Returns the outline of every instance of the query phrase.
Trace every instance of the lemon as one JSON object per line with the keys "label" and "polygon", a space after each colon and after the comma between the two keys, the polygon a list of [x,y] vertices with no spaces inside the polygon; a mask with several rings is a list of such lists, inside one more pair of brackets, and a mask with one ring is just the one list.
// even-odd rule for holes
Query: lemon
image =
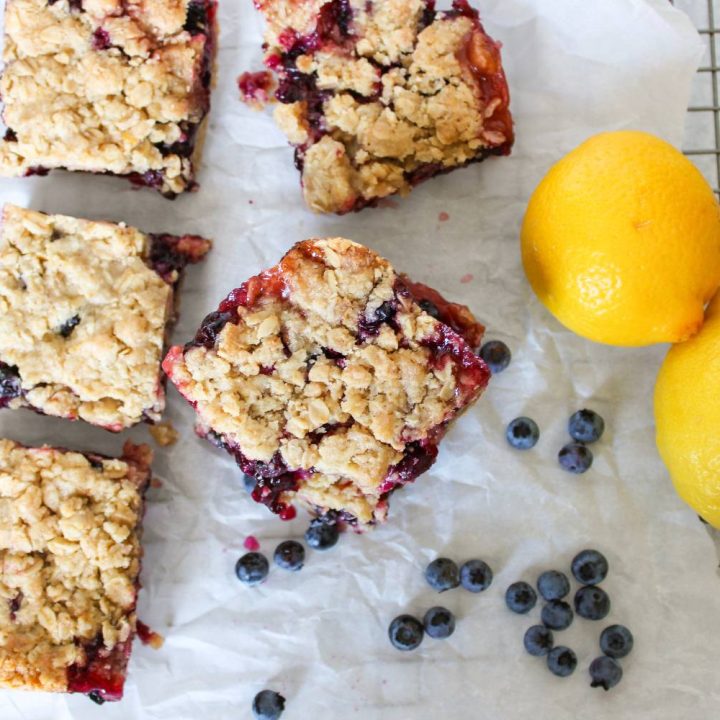
{"label": "lemon", "polygon": [[566,327],[591,340],[614,345],[641,346],[659,342],[680,342],[692,336],[702,325],[704,307],[720,285],[720,211],[714,193],[695,166],[674,147],[653,135],[636,131],[619,131],[596,135],[562,158],[544,178],[531,197],[522,228],[522,257],[526,274],[538,298]]}
{"label": "lemon", "polygon": [[713,526],[720,528],[720,292],[708,308],[703,329],[692,339],[671,348],[660,370],[655,389],[655,413],[658,449],[669,470],[678,494],[702,517]]}

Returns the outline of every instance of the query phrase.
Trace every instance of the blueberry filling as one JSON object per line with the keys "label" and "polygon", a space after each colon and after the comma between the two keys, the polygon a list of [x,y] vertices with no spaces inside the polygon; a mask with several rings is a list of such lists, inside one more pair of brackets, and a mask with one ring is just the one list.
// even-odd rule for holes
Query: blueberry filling
{"label": "blueberry filling", "polygon": [[109,33],[105,29],[98,27],[93,34],[92,46],[94,50],[100,51],[108,49],[112,46]]}
{"label": "blueberry filling", "polygon": [[92,691],[86,696],[95,703],[99,705],[103,705],[106,701],[98,691]]}
{"label": "blueberry filling", "polygon": [[75,328],[81,321],[80,316],[77,314],[70,318],[58,328],[57,333],[63,337],[68,338],[73,332]]}
{"label": "blueberry filling", "polygon": [[8,128],[5,133],[4,136],[4,141],[9,142],[17,142],[17,135],[15,131],[10,128]]}
{"label": "blueberry filling", "polygon": [[21,395],[21,385],[18,367],[8,365],[0,361],[0,407],[4,407],[8,405],[10,401]]}
{"label": "blueberry filling", "polygon": [[432,301],[425,299],[419,301],[419,305],[422,310],[432,317],[436,319],[440,319],[440,312],[438,308]]}
{"label": "blueberry filling", "polygon": [[22,602],[23,596],[22,592],[18,592],[16,596],[9,601],[9,615],[12,622],[16,621],[16,615],[20,608]]}
{"label": "blueberry filling", "polygon": [[183,29],[193,35],[207,32],[208,24],[208,8],[205,0],[193,0],[188,4],[186,21]]}
{"label": "blueberry filling", "polygon": [[230,321],[232,317],[231,313],[214,311],[207,315],[189,346],[201,346],[209,349],[215,346],[217,338],[226,324]]}
{"label": "blueberry filling", "polygon": [[374,312],[370,318],[365,314],[361,315],[358,324],[358,339],[365,342],[367,339],[378,335],[381,325],[386,323],[395,329],[396,325],[394,319],[397,313],[398,305],[397,300],[384,301]]}

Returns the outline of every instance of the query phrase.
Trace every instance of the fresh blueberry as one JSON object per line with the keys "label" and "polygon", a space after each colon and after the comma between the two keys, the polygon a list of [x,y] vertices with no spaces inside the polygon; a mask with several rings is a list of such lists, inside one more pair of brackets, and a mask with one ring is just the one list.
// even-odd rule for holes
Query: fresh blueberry
{"label": "fresh blueberry", "polygon": [[305,540],[310,547],[317,550],[326,550],[332,547],[337,543],[339,536],[339,531],[336,523],[328,523],[319,518],[312,521],[308,529],[305,534]]}
{"label": "fresh blueberry", "polygon": [[548,653],[547,660],[548,669],[557,676],[562,677],[567,677],[573,673],[577,665],[577,657],[574,651],[569,648],[562,646],[557,646]]}
{"label": "fresh blueberry", "polygon": [[432,638],[439,639],[443,639],[452,635],[455,629],[455,618],[452,612],[443,607],[436,606],[429,609],[426,613],[423,620],[424,628],[427,635]]}
{"label": "fresh blueberry", "polygon": [[423,625],[419,620],[412,616],[408,615],[400,615],[391,622],[389,629],[389,638],[394,647],[405,652],[416,648],[421,644],[424,632]]}
{"label": "fresh blueberry", "polygon": [[585,472],[592,466],[593,458],[591,450],[584,445],[576,442],[571,442],[562,447],[558,454],[558,460],[561,467],[567,471],[576,474],[581,474]]}
{"label": "fresh blueberry", "polygon": [[98,705],[103,705],[106,701],[100,692],[95,689],[87,694],[88,698]]}
{"label": "fresh blueberry", "polygon": [[508,424],[506,431],[506,438],[509,444],[514,448],[524,450],[529,449],[535,446],[539,438],[539,429],[535,421],[527,417],[517,417]]}
{"label": "fresh blueberry", "polygon": [[568,424],[568,430],[571,437],[578,442],[587,443],[595,442],[600,439],[604,431],[605,426],[603,418],[592,410],[583,409],[574,413],[570,418]]}
{"label": "fresh blueberry", "polygon": [[601,687],[606,691],[617,685],[622,678],[623,672],[619,663],[613,658],[604,655],[592,661],[589,670],[591,677],[591,687]]}
{"label": "fresh blueberry", "polygon": [[257,482],[255,478],[247,474],[243,474],[243,480],[244,486],[246,490],[251,495],[255,489]]}
{"label": "fresh blueberry", "polygon": [[508,588],[505,595],[505,600],[508,608],[512,611],[519,614],[524,614],[530,611],[535,605],[537,601],[537,595],[534,589],[526,582],[521,581],[511,584]]}
{"label": "fresh blueberry", "polygon": [[574,617],[572,609],[568,603],[562,600],[549,600],[542,609],[541,618],[544,625],[553,630],[563,630],[568,628],[572,622]]}
{"label": "fresh blueberry", "polygon": [[431,587],[439,592],[443,592],[454,588],[459,585],[459,572],[457,564],[450,559],[441,557],[434,560],[428,565],[425,571],[425,577],[428,583]]}
{"label": "fresh blueberry", "polygon": [[600,636],[600,648],[603,653],[611,658],[618,659],[627,656],[633,648],[634,640],[632,633],[628,628],[622,625],[616,624],[608,627],[603,630]]}
{"label": "fresh blueberry", "polygon": [[606,617],[609,613],[611,604],[609,596],[602,588],[592,585],[580,588],[576,593],[574,599],[575,610],[577,614],[586,619],[593,620],[600,620]]}
{"label": "fresh blueberry", "polygon": [[608,562],[604,555],[598,551],[593,549],[586,549],[577,554],[572,561],[571,566],[572,573],[578,582],[584,585],[596,585],[602,582],[606,578],[609,568]]}
{"label": "fresh blueberry", "polygon": [[534,625],[527,630],[524,636],[524,646],[526,650],[530,655],[537,656],[547,655],[553,647],[554,639],[552,631],[548,628],[542,625]]}
{"label": "fresh blueberry", "polygon": [[305,552],[304,548],[298,541],[289,540],[281,543],[277,546],[274,555],[275,564],[280,568],[291,571],[298,571],[304,566]]}
{"label": "fresh blueberry", "polygon": [[493,340],[483,344],[480,350],[479,355],[486,363],[492,374],[498,374],[508,367],[511,360],[511,353],[507,345],[501,341]]}
{"label": "fresh blueberry", "polygon": [[460,569],[460,582],[463,588],[471,592],[476,593],[484,591],[491,585],[493,578],[493,573],[490,567],[482,560],[475,559],[465,562]]}
{"label": "fresh blueberry", "polygon": [[269,571],[269,565],[265,556],[257,552],[249,552],[244,555],[237,561],[235,569],[238,579],[245,584],[252,586],[259,584],[265,580]]}
{"label": "fresh blueberry", "polygon": [[277,692],[270,690],[263,690],[256,695],[253,702],[252,709],[254,716],[257,720],[278,720],[284,711],[285,705],[285,698]]}
{"label": "fresh blueberry", "polygon": [[566,596],[570,590],[570,584],[568,578],[564,573],[554,570],[544,571],[538,578],[537,588],[541,596],[546,600],[559,600]]}

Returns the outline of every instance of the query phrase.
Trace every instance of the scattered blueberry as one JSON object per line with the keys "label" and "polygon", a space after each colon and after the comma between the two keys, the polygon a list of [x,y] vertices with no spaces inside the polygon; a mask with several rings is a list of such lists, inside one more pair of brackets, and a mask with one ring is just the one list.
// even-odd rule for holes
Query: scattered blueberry
{"label": "scattered blueberry", "polygon": [[439,592],[443,592],[459,586],[459,572],[457,564],[450,559],[441,557],[434,560],[428,565],[425,571],[425,577],[428,583],[431,587]]}
{"label": "scattered blueberry", "polygon": [[103,705],[106,701],[99,691],[95,690],[89,692],[87,696],[88,698],[98,705]]}
{"label": "scattered blueberry", "polygon": [[509,444],[514,448],[523,450],[533,448],[539,439],[539,429],[535,421],[527,417],[518,417],[509,423],[506,430],[506,437]]}
{"label": "scattered blueberry", "polygon": [[541,614],[541,618],[544,625],[553,630],[564,630],[568,628],[572,622],[574,617],[572,609],[568,603],[562,600],[551,600],[546,603],[543,608]]}
{"label": "scattered blueberry", "polygon": [[564,573],[554,570],[544,571],[538,578],[537,588],[541,596],[546,600],[559,600],[566,596],[570,590],[570,584],[568,578]]}
{"label": "scattered blueberry", "polygon": [[592,443],[598,441],[603,434],[605,427],[603,418],[592,410],[584,409],[576,412],[570,417],[568,424],[568,430],[571,437],[578,442],[587,443]]}
{"label": "scattered blueberry", "polygon": [[471,592],[476,593],[484,591],[491,585],[493,578],[493,573],[490,567],[482,560],[473,559],[466,562],[460,567],[460,582],[463,588]]}
{"label": "scattered blueberry", "polygon": [[405,652],[416,648],[421,644],[424,632],[423,625],[419,620],[412,616],[408,615],[400,615],[393,620],[389,628],[389,638],[394,647]]}
{"label": "scattered blueberry", "polygon": [[438,307],[431,301],[427,299],[423,299],[418,303],[421,309],[433,318],[438,319],[440,318],[440,313]]}
{"label": "scattered blueberry", "polygon": [[511,360],[511,353],[507,345],[501,341],[493,340],[483,344],[480,350],[479,355],[486,363],[492,374],[498,374],[508,367]]}
{"label": "scattered blueberry", "polygon": [[249,552],[244,555],[237,561],[235,569],[238,579],[245,584],[252,586],[259,584],[265,580],[269,571],[269,565],[265,556],[257,552]]}
{"label": "scattered blueberry", "polygon": [[263,690],[255,696],[252,706],[252,710],[256,720],[278,720],[283,712],[285,707],[285,698],[277,692],[270,690]]}
{"label": "scattered blueberry", "polygon": [[609,613],[611,604],[609,596],[602,588],[592,585],[580,588],[576,593],[574,599],[575,610],[577,614],[586,619],[593,620],[600,620],[606,617]]}
{"label": "scattered blueberry", "polygon": [[289,540],[281,543],[277,546],[274,555],[275,564],[280,568],[291,571],[298,571],[304,566],[305,552],[304,548],[298,541]]}
{"label": "scattered blueberry", "polygon": [[584,445],[575,442],[571,442],[562,447],[558,454],[558,461],[562,468],[567,471],[576,474],[581,474],[585,472],[592,466],[593,458],[592,452]]}
{"label": "scattered blueberry", "polygon": [[243,474],[243,480],[244,486],[247,492],[251,494],[255,490],[256,484],[256,479],[248,474]]}
{"label": "scattered blueberry", "polygon": [[596,585],[602,582],[606,578],[609,568],[608,562],[604,555],[598,551],[593,549],[586,549],[577,554],[572,561],[571,566],[572,573],[578,582],[584,585]]}
{"label": "scattered blueberry", "polygon": [[632,633],[628,628],[622,625],[616,624],[608,627],[603,630],[600,636],[600,648],[603,653],[611,658],[618,659],[627,656],[633,648],[634,640]]}
{"label": "scattered blueberry", "polygon": [[336,524],[326,522],[319,518],[312,521],[308,529],[305,534],[305,540],[310,547],[317,550],[326,550],[332,547],[337,543],[339,536],[339,531]]}
{"label": "scattered blueberry", "polygon": [[530,655],[537,656],[547,655],[553,647],[554,639],[552,631],[548,628],[542,625],[534,625],[527,630],[524,637],[524,646],[526,650]]}
{"label": "scattered blueberry", "polygon": [[601,687],[606,691],[617,685],[622,678],[623,672],[619,663],[613,658],[604,655],[592,661],[589,670],[591,677],[591,687]]}
{"label": "scattered blueberry", "polygon": [[526,582],[521,581],[511,584],[508,588],[505,596],[506,604],[510,610],[519,614],[524,614],[530,611],[535,605],[537,601],[537,595],[534,589]]}
{"label": "scattered blueberry", "polygon": [[452,612],[443,607],[436,606],[429,609],[424,616],[423,622],[425,631],[428,636],[435,639],[443,639],[452,635],[455,629],[455,618]]}
{"label": "scattered blueberry", "polygon": [[554,674],[560,677],[567,677],[573,673],[577,665],[577,657],[573,650],[564,646],[557,646],[548,653],[547,660],[548,669]]}

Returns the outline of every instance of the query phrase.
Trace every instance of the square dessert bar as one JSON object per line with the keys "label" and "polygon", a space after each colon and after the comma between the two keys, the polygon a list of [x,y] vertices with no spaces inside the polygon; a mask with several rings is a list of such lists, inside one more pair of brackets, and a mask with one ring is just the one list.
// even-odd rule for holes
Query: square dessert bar
{"label": "square dessert bar", "polygon": [[3,120],[8,129],[0,147],[0,175],[44,174],[55,168],[126,176],[136,184],[153,187],[169,197],[194,188],[194,167],[199,155],[199,130],[208,111],[215,40],[215,0],[6,0],[4,57],[5,67],[0,85],[4,105]]}
{"label": "square dessert bar", "polygon": [[123,458],[117,459],[48,447],[28,448],[6,439],[0,439],[0,687],[88,694],[97,702],[122,698],[126,669],[136,628],[136,608],[141,560],[140,529],[143,512],[143,497],[150,478],[151,449],[126,443]]}
{"label": "square dessert bar", "polygon": [[479,344],[484,330],[466,307],[446,302],[439,294],[396,273],[387,261],[359,244],[340,238],[307,240],[294,246],[278,265],[252,278],[233,292],[204,321],[194,340],[183,347],[173,347],[162,364],[171,380],[196,409],[199,433],[232,454],[244,472],[258,479],[253,497],[287,520],[295,515],[294,499],[320,515],[363,527],[385,519],[388,495],[426,471],[435,461],[439,442],[450,422],[479,396],[489,380],[489,370],[472,349]]}
{"label": "square dessert bar", "polygon": [[28,407],[45,414],[86,421],[117,432],[142,420],[158,421],[164,408],[164,391],[160,366],[167,326],[174,316],[174,292],[185,264],[199,261],[209,249],[209,241],[195,236],[147,235],[124,225],[45,214],[6,204],[0,228],[0,407]]}
{"label": "square dessert bar", "polygon": [[434,175],[495,155],[509,155],[513,142],[513,125],[509,107],[509,92],[501,61],[499,45],[486,34],[476,12],[463,0],[455,0],[450,11],[434,11],[434,0],[307,0],[255,0],[267,21],[265,62],[278,78],[276,120],[295,148],[306,202],[314,211],[343,213],[377,203],[379,199],[395,193],[406,194],[418,183]]}

